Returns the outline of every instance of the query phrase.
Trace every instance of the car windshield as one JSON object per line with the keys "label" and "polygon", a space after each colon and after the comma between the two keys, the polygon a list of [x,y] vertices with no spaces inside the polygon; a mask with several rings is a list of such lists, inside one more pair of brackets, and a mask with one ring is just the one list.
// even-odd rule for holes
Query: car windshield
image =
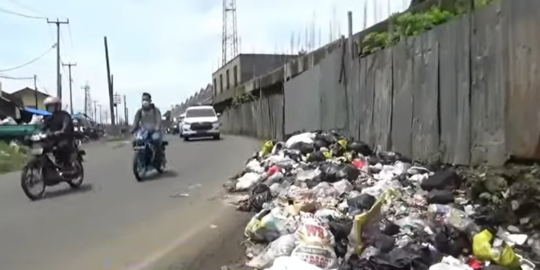
{"label": "car windshield", "polygon": [[186,118],[207,117],[214,117],[215,115],[214,111],[211,109],[191,109],[193,110],[188,110],[186,113]]}

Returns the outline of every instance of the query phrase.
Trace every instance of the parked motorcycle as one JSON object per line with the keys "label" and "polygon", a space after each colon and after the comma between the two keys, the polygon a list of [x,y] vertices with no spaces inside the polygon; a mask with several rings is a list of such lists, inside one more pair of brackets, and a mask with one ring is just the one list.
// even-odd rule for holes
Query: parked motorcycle
{"label": "parked motorcycle", "polygon": [[151,142],[151,132],[147,130],[142,129],[135,133],[133,143],[133,149],[135,152],[133,160],[133,172],[135,177],[138,181],[142,181],[145,175],[148,171],[153,168],[160,174],[164,172],[166,164],[165,149],[168,144],[166,141],[162,141],[162,146],[161,156],[156,156],[156,152],[154,146]]}
{"label": "parked motorcycle", "polygon": [[86,153],[81,147],[80,140],[76,139],[74,142],[74,150],[71,159],[73,162],[71,171],[67,171],[58,164],[56,159],[53,154],[55,149],[53,141],[50,140],[47,135],[43,133],[39,133],[31,136],[27,140],[30,146],[30,152],[31,158],[23,168],[21,176],[21,186],[26,196],[32,201],[37,200],[42,198],[47,186],[54,186],[64,182],[68,183],[71,188],[78,188],[83,184],[84,176],[83,157]]}

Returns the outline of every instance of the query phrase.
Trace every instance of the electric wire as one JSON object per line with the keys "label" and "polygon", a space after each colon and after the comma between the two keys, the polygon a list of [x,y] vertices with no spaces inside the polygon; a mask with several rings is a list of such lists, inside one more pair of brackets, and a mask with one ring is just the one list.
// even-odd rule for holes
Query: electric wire
{"label": "electric wire", "polygon": [[44,15],[43,13],[36,10],[27,5],[17,1],[13,0],[6,0],[9,2],[22,8],[32,12],[40,15]]}
{"label": "electric wire", "polygon": [[32,80],[35,78],[33,77],[16,77],[4,75],[0,74],[0,78],[4,79],[13,80]]}
{"label": "electric wire", "polygon": [[30,61],[18,66],[6,69],[1,69],[0,72],[4,72],[11,71],[27,66],[39,60],[45,56],[56,47],[56,44],[53,44],[48,50],[39,56],[35,58]]}
{"label": "electric wire", "polygon": [[21,13],[13,11],[6,9],[0,7],[0,12],[7,14],[8,14],[25,18],[31,19],[35,19],[46,20],[47,18],[39,16],[34,16],[28,15]]}

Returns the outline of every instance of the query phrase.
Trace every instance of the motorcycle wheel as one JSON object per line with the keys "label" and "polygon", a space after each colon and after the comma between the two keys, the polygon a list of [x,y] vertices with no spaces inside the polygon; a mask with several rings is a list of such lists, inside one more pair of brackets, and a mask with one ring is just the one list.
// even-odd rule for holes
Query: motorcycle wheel
{"label": "motorcycle wheel", "polygon": [[[43,172],[41,168],[34,164],[35,165],[26,165],[23,169],[21,175],[21,186],[23,191],[28,198],[33,201],[38,200],[42,198],[45,192],[46,185],[43,178]],[[37,189],[32,189],[36,186],[33,185],[37,185]]]}
{"label": "motorcycle wheel", "polygon": [[77,160],[74,165],[76,166],[74,166],[77,171],[79,175],[78,177],[67,182],[70,186],[72,188],[79,188],[82,184],[84,180],[84,168],[80,160]]}
{"label": "motorcycle wheel", "polygon": [[134,156],[133,157],[133,173],[137,181],[142,181],[144,173],[146,172],[146,170],[143,163],[141,165],[142,161],[140,157],[140,153],[136,152]]}
{"label": "motorcycle wheel", "polygon": [[165,171],[166,165],[165,157],[164,155],[161,159],[160,165],[156,168],[156,171],[160,174],[161,174]]}

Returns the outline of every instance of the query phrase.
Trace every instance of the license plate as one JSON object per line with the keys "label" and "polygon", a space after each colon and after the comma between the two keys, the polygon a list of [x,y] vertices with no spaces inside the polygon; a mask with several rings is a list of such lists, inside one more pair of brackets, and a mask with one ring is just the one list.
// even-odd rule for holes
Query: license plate
{"label": "license plate", "polygon": [[142,146],[136,146],[135,145],[134,150],[142,150],[146,147]]}
{"label": "license plate", "polygon": [[43,152],[43,148],[39,147],[34,147],[36,148],[31,148],[30,153],[33,155],[41,155]]}

